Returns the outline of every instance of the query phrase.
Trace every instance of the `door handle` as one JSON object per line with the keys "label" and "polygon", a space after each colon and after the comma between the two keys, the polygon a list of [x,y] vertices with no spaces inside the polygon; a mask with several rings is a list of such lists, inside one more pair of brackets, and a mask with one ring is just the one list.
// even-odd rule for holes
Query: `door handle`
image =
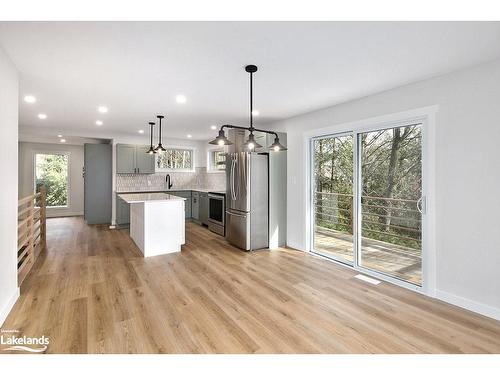
{"label": "door handle", "polygon": [[422,196],[417,200],[416,207],[420,214],[426,214],[426,197],[424,196]]}
{"label": "door handle", "polygon": [[247,215],[238,214],[230,212],[231,211],[226,211],[227,214],[233,216],[244,218],[248,217],[247,216]]}
{"label": "door handle", "polygon": [[235,178],[235,174],[234,176],[236,162],[233,157],[231,164],[231,196],[233,200],[236,200],[235,188],[234,186]]}

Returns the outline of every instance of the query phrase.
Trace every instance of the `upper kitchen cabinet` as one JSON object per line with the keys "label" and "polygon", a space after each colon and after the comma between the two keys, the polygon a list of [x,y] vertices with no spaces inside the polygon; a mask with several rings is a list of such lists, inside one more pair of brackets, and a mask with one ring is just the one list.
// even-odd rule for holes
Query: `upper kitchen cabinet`
{"label": "upper kitchen cabinet", "polygon": [[148,146],[140,145],[117,144],[116,149],[116,173],[121,174],[132,174],[134,173],[151,174],[155,172],[155,156],[145,153],[149,148]]}
{"label": "upper kitchen cabinet", "polygon": [[136,161],[137,173],[151,174],[155,173],[155,155],[145,153],[149,150],[149,146],[137,145],[136,148]]}

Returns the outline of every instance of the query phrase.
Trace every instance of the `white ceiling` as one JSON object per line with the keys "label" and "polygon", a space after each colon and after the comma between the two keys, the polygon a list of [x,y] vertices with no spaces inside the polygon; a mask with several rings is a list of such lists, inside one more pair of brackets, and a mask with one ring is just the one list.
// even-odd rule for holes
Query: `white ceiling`
{"label": "white ceiling", "polygon": [[[500,22],[186,22],[1,22],[0,27],[0,44],[10,56],[20,72],[20,98],[27,94],[36,95],[38,102],[30,105],[20,100],[20,125],[45,134],[61,133],[93,137],[108,137],[137,134],[138,129],[148,131],[147,124],[157,113],[166,114],[164,135],[170,138],[184,138],[191,133],[194,140],[208,139],[216,133],[208,127],[225,123],[246,124],[248,116],[248,76],[243,69],[248,63],[260,66],[254,80],[255,107],[262,113],[255,122],[263,127],[271,122],[491,60],[500,58]],[[182,106],[174,101],[177,94],[185,94],[188,102]],[[97,105],[109,106],[109,114],[97,114]],[[36,115],[45,112],[49,117],[42,122]],[[97,118],[105,122],[101,128],[94,125]]]}

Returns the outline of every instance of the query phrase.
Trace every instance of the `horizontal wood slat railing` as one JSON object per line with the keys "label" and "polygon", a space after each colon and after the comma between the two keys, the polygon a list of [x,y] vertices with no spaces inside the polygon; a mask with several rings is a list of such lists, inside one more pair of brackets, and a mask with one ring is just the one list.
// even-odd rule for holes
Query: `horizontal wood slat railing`
{"label": "horizontal wood slat railing", "polygon": [[30,271],[40,253],[46,249],[46,187],[42,185],[38,193],[23,198],[18,201],[18,245],[17,249],[18,285],[20,286]]}

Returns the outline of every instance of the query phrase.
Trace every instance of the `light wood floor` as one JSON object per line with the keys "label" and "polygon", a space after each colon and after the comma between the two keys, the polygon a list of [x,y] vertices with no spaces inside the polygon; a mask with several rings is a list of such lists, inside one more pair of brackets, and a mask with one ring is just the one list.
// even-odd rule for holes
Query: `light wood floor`
{"label": "light wood floor", "polygon": [[353,278],[355,272],[325,260],[294,250],[261,251],[246,253],[229,246],[222,238],[195,224],[187,224],[187,242],[181,253],[143,259],[125,230],[111,230],[97,226],[86,226],[81,218],[48,219],[48,252],[40,257],[33,272],[23,285],[21,296],[2,328],[20,330],[19,335],[38,336],[42,334],[50,338],[49,353],[405,353],[471,353],[500,352],[500,323],[386,283],[374,286]]}

